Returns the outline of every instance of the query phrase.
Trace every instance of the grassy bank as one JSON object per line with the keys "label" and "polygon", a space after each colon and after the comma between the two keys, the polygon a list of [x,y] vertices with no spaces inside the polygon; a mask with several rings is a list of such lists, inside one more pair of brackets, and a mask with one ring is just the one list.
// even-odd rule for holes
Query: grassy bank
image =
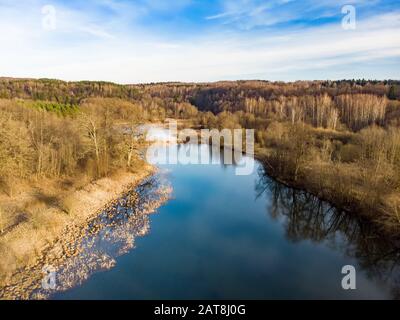
{"label": "grassy bank", "polygon": [[122,190],[118,187],[134,182],[147,172],[146,165],[139,156],[144,144],[134,133],[139,124],[171,118],[181,119],[180,126],[223,129],[255,129],[256,155],[262,160],[268,173],[288,185],[304,189],[351,213],[363,215],[394,236],[400,235],[400,103],[398,95],[389,94],[394,86],[398,87],[398,81],[358,81],[275,83],[261,81],[223,82],[208,84],[157,84],[126,86],[100,82],[69,83],[53,80],[0,79],[0,186],[0,283],[5,283],[14,271],[32,264],[68,224],[84,220]]}
{"label": "grassy bank", "polygon": [[11,223],[6,223],[0,238],[0,254],[2,258],[0,262],[0,288],[10,283],[16,272],[31,267],[44,258],[43,253],[46,249],[51,248],[53,243],[65,235],[65,230],[83,225],[111,202],[136,185],[146,177],[153,172],[153,167],[144,163],[135,171],[119,171],[108,177],[102,178],[89,183],[82,187],[72,186],[67,188],[60,186],[60,183],[48,181],[46,184],[42,182],[38,185],[25,186],[25,190],[11,197],[0,196],[0,202],[4,220],[18,218]]}
{"label": "grassy bank", "polygon": [[17,99],[0,99],[0,288],[9,282],[17,271],[36,264],[42,257],[43,252],[59,238],[69,226],[81,224],[110,202],[151,173],[153,169],[139,155],[145,144],[135,132],[137,126],[144,122],[151,120],[137,104],[119,99],[104,98],[93,98],[82,101],[80,105]]}
{"label": "grassy bank", "polygon": [[290,124],[274,123],[265,136],[265,143],[259,144],[256,150],[256,156],[263,162],[266,172],[279,181],[293,187],[303,189],[319,197],[352,214],[361,215],[376,224],[382,231],[391,236],[397,237],[400,233],[400,131],[397,127],[386,130],[378,127],[370,127],[355,133],[348,131],[341,132],[301,125],[294,126]]}

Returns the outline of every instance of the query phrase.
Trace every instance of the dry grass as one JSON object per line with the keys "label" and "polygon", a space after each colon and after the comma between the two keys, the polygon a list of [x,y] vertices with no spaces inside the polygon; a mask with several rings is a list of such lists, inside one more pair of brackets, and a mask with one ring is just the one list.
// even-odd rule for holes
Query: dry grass
{"label": "dry grass", "polygon": [[3,230],[0,236],[0,287],[6,284],[15,271],[33,265],[41,259],[42,252],[63,234],[63,230],[70,225],[81,225],[91,216],[95,214],[110,202],[122,194],[130,186],[140,181],[154,169],[150,166],[143,163],[139,172],[134,173],[123,171],[118,171],[114,175],[91,182],[83,186],[78,182],[74,183],[70,181],[64,188],[60,188],[61,181],[45,180],[25,186],[25,190],[12,197],[0,193],[0,226]]}
{"label": "dry grass", "polygon": [[[143,110],[134,104],[117,99],[89,99],[75,112],[61,116],[55,112],[48,112],[32,107],[32,101],[10,100],[0,99],[0,248],[1,255],[0,270],[0,285],[16,270],[34,263],[46,247],[62,234],[64,228],[69,224],[83,223],[88,216],[95,213],[114,197],[117,197],[126,186],[136,181],[150,170],[136,154],[141,147],[133,132],[129,134],[124,133],[119,124],[124,121],[134,128],[142,118]],[[131,172],[138,168],[136,175]]]}
{"label": "dry grass", "polygon": [[265,161],[267,171],[276,177],[291,185],[305,189],[343,209],[361,214],[380,225],[383,229],[392,235],[399,235],[400,229],[400,129],[392,127],[387,129],[374,126],[364,129],[357,133],[339,132],[323,129],[317,129],[304,125],[293,126],[286,124],[274,125],[264,135],[266,147],[256,149],[258,156]]}

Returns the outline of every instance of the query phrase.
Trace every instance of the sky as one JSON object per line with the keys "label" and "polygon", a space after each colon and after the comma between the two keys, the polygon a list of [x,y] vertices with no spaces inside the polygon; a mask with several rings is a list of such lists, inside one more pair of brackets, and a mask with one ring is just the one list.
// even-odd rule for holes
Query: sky
{"label": "sky", "polygon": [[82,80],[100,80],[121,83],[142,83],[172,81],[195,82],[258,79],[276,81],[316,80],[354,78],[377,79],[400,79],[400,0],[169,0],[0,0],[0,77],[56,78],[69,81]]}

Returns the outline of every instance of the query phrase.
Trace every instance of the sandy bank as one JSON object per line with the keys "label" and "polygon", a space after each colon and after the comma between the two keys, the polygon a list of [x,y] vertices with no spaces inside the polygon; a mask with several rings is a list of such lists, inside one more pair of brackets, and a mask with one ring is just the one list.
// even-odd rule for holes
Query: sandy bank
{"label": "sandy bank", "polygon": [[[43,264],[48,263],[57,264],[57,259],[75,254],[64,245],[73,242],[75,237],[79,237],[89,222],[124,193],[132,189],[147,177],[155,172],[155,168],[148,164],[144,163],[136,172],[120,172],[112,176],[98,180],[63,196],[61,201],[42,204],[31,214],[30,219],[21,222],[10,230],[0,236],[0,295],[0,299],[29,299],[29,288],[33,283],[38,284],[37,277],[43,277],[40,271]],[[32,195],[22,194],[13,198],[12,201],[25,202],[29,200]]]}

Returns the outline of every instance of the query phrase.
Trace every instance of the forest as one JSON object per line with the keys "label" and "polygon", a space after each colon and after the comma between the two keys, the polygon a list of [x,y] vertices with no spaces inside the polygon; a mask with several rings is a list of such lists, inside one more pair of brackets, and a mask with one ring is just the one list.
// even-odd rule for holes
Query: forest
{"label": "forest", "polygon": [[154,97],[169,101],[189,102],[200,111],[193,119],[193,125],[202,128],[243,128],[256,130],[256,155],[264,164],[269,175],[290,186],[306,190],[348,212],[354,212],[367,218],[377,224],[380,229],[392,235],[398,235],[400,224],[400,116],[399,81],[388,81],[342,80],[344,81],[302,81],[291,83],[273,83],[262,81],[223,82],[210,84],[160,84],[144,86],[144,91]]}
{"label": "forest", "polygon": [[[353,80],[331,81],[301,81],[289,83],[261,81],[242,81],[207,83],[159,83],[136,85],[122,85],[105,82],[66,82],[48,79],[22,79],[0,78],[0,252],[4,258],[0,270],[26,264],[29,255],[17,240],[27,227],[37,231],[30,233],[40,238],[44,228],[51,229],[59,220],[55,217],[43,223],[40,208],[57,205],[65,215],[71,214],[71,206],[66,195],[100,179],[127,172],[139,172],[144,165],[141,155],[145,142],[135,133],[139,125],[151,122],[161,122],[168,118],[182,119],[193,128],[226,129],[256,129],[256,156],[263,164],[268,174],[283,183],[312,193],[345,211],[362,215],[372,221],[390,236],[398,236],[400,228],[400,82],[392,80],[382,81]],[[34,201],[26,202],[21,206],[14,205],[27,194],[39,194]],[[15,234],[13,243],[4,241],[11,234]]]}

